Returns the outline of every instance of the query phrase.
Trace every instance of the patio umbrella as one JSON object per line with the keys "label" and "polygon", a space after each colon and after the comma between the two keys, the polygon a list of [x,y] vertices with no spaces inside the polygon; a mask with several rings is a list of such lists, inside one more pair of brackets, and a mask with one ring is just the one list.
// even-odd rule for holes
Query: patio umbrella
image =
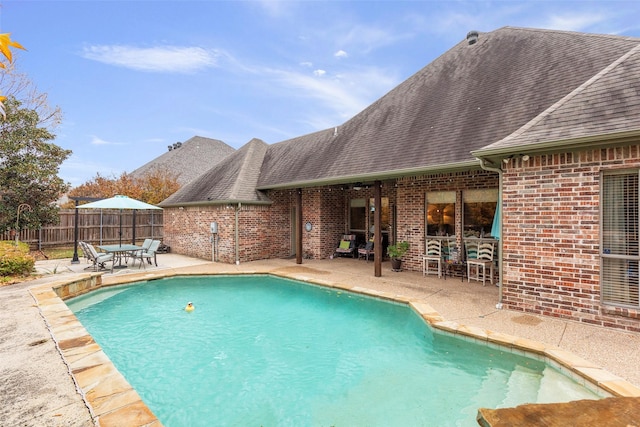
{"label": "patio umbrella", "polygon": [[501,219],[501,211],[502,209],[500,200],[498,200],[495,212],[492,226],[491,233],[492,236],[497,239],[501,239],[501,229],[500,225]]}
{"label": "patio umbrella", "polygon": [[122,210],[126,209],[131,210],[162,209],[162,208],[122,195],[117,195],[110,198],[97,201],[78,206],[78,208],[99,209],[120,209],[120,227],[119,231],[120,245],[122,245]]}

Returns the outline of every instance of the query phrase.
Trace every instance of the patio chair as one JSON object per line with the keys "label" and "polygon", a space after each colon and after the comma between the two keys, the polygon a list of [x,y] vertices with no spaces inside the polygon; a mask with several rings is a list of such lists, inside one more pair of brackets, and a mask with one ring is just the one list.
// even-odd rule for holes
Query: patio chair
{"label": "patio chair", "polygon": [[365,246],[358,249],[358,259],[362,258],[364,257],[366,261],[368,261],[370,255],[373,256],[374,254],[374,241],[372,236],[371,238],[365,245]]}
{"label": "patio chair", "polygon": [[91,263],[94,271],[98,271],[102,269],[106,269],[106,263],[111,261],[111,268],[110,270],[113,274],[114,254],[112,253],[107,254],[103,253],[98,253],[94,247],[90,243],[84,242],[82,244],[83,251],[86,255]]}
{"label": "patio chair", "polygon": [[83,241],[78,241],[78,245],[80,248],[82,252],[83,256],[87,262],[87,263],[91,262],[89,255],[89,252],[85,245],[87,244]]}
{"label": "patio chair", "polygon": [[[482,280],[483,287],[488,277],[490,285],[493,283],[494,269],[494,263],[493,259],[494,253],[494,243],[482,243],[477,246],[477,257],[467,259],[467,273],[468,283],[472,279],[479,281]],[[487,276],[487,269],[489,269],[491,275]]]}
{"label": "patio chair", "polygon": [[[142,251],[147,251],[151,245],[153,241],[154,240],[150,238],[146,238],[141,245]],[[129,255],[131,255],[132,259],[134,257],[135,253],[134,254],[126,254],[125,257],[125,262],[128,262],[128,259]],[[151,263],[150,259],[149,258],[148,261],[150,265]],[[134,262],[135,264],[135,259]]]}
{"label": "patio chair", "polygon": [[147,250],[151,245],[153,241],[154,240],[150,238],[146,238],[141,246],[144,250]]}
{"label": "patio chair", "polygon": [[156,253],[159,247],[161,242],[158,240],[153,240],[151,244],[147,250],[143,249],[134,253],[132,256],[133,258],[133,266],[135,266],[136,259],[140,260],[139,269],[142,265],[146,269],[145,261],[151,264],[151,258],[153,258],[155,266],[157,267],[157,262]]}
{"label": "patio chair", "polygon": [[442,241],[438,239],[434,239],[426,241],[426,251],[423,257],[423,275],[429,275],[431,271],[430,269],[432,265],[437,266],[437,273],[439,278],[443,277],[442,276]]}
{"label": "patio chair", "polygon": [[351,256],[355,258],[356,254],[357,254],[356,249],[356,236],[352,234],[350,235],[343,235],[340,241],[338,248],[336,248],[335,253],[336,256]]}
{"label": "patio chair", "polygon": [[476,259],[477,257],[478,247],[478,243],[476,242],[466,242],[464,243],[465,247],[465,259],[467,260],[472,259]]}

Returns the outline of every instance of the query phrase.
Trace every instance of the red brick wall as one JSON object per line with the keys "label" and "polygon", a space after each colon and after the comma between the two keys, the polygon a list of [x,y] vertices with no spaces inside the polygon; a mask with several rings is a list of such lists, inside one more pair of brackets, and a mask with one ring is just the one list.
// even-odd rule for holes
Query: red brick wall
{"label": "red brick wall", "polygon": [[[345,220],[345,194],[341,187],[317,187],[302,189],[302,257],[311,259],[328,258],[334,251],[338,236],[343,232]],[[294,255],[296,247],[292,247],[293,240],[292,235],[295,231],[291,222],[296,206],[296,189],[289,190],[277,190],[268,192],[268,196],[274,203],[270,207],[270,213],[272,221],[276,221],[280,234],[272,244],[272,257],[284,257]],[[312,230],[308,233],[303,226],[309,221],[312,225]]]}
{"label": "red brick wall", "polygon": [[[233,225],[235,221],[234,207],[224,205],[206,206],[176,208],[164,208],[164,225],[166,232],[163,242],[171,247],[171,252],[211,260],[212,256],[212,245],[210,241],[210,223],[217,220],[219,228],[219,239],[218,243],[219,251],[219,261],[231,263],[235,261],[234,248],[234,230]],[[228,252],[230,247],[232,251]]]}
{"label": "red brick wall", "polygon": [[303,256],[307,258],[317,259],[326,258],[333,254],[340,235],[345,233],[345,225],[348,217],[346,205],[347,201],[345,191],[342,187],[331,186],[303,189],[302,194],[303,215],[302,224],[311,223],[313,227],[311,231],[302,230]]}
{"label": "red brick wall", "polygon": [[462,228],[462,191],[468,189],[498,188],[498,174],[483,170],[445,174],[437,174],[399,179],[397,183],[397,240],[407,240],[410,244],[409,252],[403,259],[403,269],[422,271],[422,257],[424,253],[425,243],[425,199],[427,191],[456,191],[456,234],[459,238],[457,243],[461,244]]}
{"label": "red brick wall", "polygon": [[640,331],[639,311],[602,306],[600,302],[599,213],[600,171],[615,168],[640,167],[640,150],[638,146],[623,148],[539,156],[532,156],[526,163],[519,159],[508,164],[503,176],[503,213],[504,252],[503,305],[509,309],[580,321],[586,323],[635,331]]}
{"label": "red brick wall", "polygon": [[[458,194],[456,218],[459,223],[462,219],[461,191],[468,188],[497,188],[498,182],[496,173],[479,170],[452,174],[440,174],[403,179],[396,182],[384,182],[382,188],[382,197],[388,197],[393,220],[394,207],[397,208],[397,226],[398,240],[407,240],[411,243],[409,252],[404,258],[403,268],[420,272],[424,248],[424,214],[425,192],[430,191],[456,190]],[[216,205],[165,209],[165,243],[171,246],[173,252],[211,260],[211,244],[209,240],[209,223],[216,220],[219,224],[218,258],[220,262],[235,263],[235,210],[238,205]],[[291,246],[291,217],[296,204],[296,189],[268,191],[268,195],[274,204],[261,206],[241,206],[239,216],[240,262],[262,259],[288,257],[296,252]],[[349,202],[352,198],[374,198],[373,187],[356,190],[341,186],[306,188],[302,190],[303,219],[301,223],[311,222],[313,226],[311,233],[303,229],[303,256],[309,258],[327,258],[334,253],[341,235],[348,232]],[[390,244],[395,241],[392,229],[389,238]],[[457,233],[461,235],[461,224]]]}
{"label": "red brick wall", "polygon": [[[219,226],[218,243],[218,261],[226,263],[235,263],[236,259],[235,213],[238,205],[211,205],[165,209],[164,233],[164,243],[171,247],[172,252],[204,259],[212,259],[212,246],[210,242],[210,222],[217,221]],[[239,261],[244,262],[263,259],[288,257],[295,253],[291,238],[292,226],[291,220],[296,204],[296,190],[275,190],[268,193],[269,198],[274,202],[270,205],[241,205],[238,212],[239,236]],[[310,258],[327,258],[333,253],[340,234],[344,233],[346,220],[345,191],[338,187],[303,189],[302,201],[303,209],[303,226],[307,221],[313,224],[312,232],[307,232],[303,227],[303,255]]]}

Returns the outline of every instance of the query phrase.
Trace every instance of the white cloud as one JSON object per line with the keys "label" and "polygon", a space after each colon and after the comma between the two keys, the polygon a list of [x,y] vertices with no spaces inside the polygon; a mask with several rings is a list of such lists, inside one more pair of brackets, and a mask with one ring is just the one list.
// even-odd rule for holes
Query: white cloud
{"label": "white cloud", "polygon": [[279,0],[260,0],[256,3],[270,16],[273,17],[280,17],[288,15],[291,13],[291,9],[296,7],[295,2]]}
{"label": "white cloud", "polygon": [[278,82],[282,87],[291,91],[292,96],[307,98],[317,101],[333,115],[333,120],[329,115],[324,123],[331,121],[333,124],[347,120],[365,108],[382,94],[388,91],[398,83],[396,77],[388,74],[377,68],[367,68],[358,70],[344,71],[330,78],[318,79],[307,74],[283,71],[271,71],[278,76]]}
{"label": "white cloud", "polygon": [[93,145],[109,145],[110,143],[98,137],[94,136],[92,136],[91,143]]}
{"label": "white cloud", "polygon": [[340,58],[344,58],[348,57],[348,53],[343,50],[339,50],[333,55],[336,57]]}
{"label": "white cloud", "polygon": [[313,63],[309,61],[303,61],[305,62],[301,62],[300,65],[304,67],[312,67],[313,65]]}
{"label": "white cloud", "polygon": [[[408,33],[405,29],[397,30],[389,30],[371,26],[357,25],[350,28],[348,32],[337,40],[344,46],[349,46],[365,53],[370,52],[381,47],[392,45],[401,40],[405,40],[413,37],[412,33]],[[344,52],[345,57],[347,53],[340,49],[334,56],[340,56],[339,53]]]}
{"label": "white cloud", "polygon": [[553,15],[548,19],[546,23],[541,25],[542,28],[571,31],[583,31],[593,25],[603,22],[607,17],[597,13],[586,13],[580,14],[573,11],[571,13],[567,13],[563,15]]}
{"label": "white cloud", "polygon": [[[456,8],[447,10],[439,15],[427,17],[426,28],[446,39],[456,36],[456,40],[463,40],[467,30],[491,31],[506,25],[518,27],[539,28],[566,31],[590,31],[596,27],[614,19],[610,10],[604,11],[595,3],[583,2],[581,10],[576,10],[572,2],[559,2],[555,4],[548,2],[503,2],[499,8],[490,8],[479,2],[463,11]],[[595,8],[589,7],[595,4]]]}
{"label": "white cloud", "polygon": [[118,45],[97,45],[85,47],[82,53],[84,58],[112,65],[133,69],[138,71],[180,73],[192,73],[207,68],[217,66],[218,51],[211,51],[198,47],[187,47],[167,46],[146,48]]}
{"label": "white cloud", "polygon": [[123,145],[125,144],[114,142],[110,142],[102,139],[96,136],[91,135],[91,142],[89,142],[93,145]]}
{"label": "white cloud", "polygon": [[320,77],[326,75],[326,71],[321,69],[316,69],[318,70],[314,70],[313,73],[314,75]]}

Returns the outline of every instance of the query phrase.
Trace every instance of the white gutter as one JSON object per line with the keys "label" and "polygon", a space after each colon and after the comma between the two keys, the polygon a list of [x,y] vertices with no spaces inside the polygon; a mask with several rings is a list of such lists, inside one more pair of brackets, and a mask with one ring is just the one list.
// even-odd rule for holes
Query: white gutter
{"label": "white gutter", "polygon": [[503,263],[504,251],[503,253],[504,245],[504,236],[502,224],[503,224],[503,207],[504,205],[502,201],[503,193],[503,169],[489,166],[485,158],[479,158],[481,167],[485,170],[495,172],[499,174],[499,192],[498,196],[500,203],[500,211],[501,209],[499,220],[500,238],[498,239],[499,251],[498,267],[499,277],[498,285],[499,289],[499,299],[496,305],[496,309],[502,309],[503,291]]}
{"label": "white gutter", "polygon": [[235,261],[236,265],[240,265],[239,252],[239,212],[241,208],[241,204],[239,201],[235,210],[235,256],[236,260]]}
{"label": "white gutter", "polygon": [[382,181],[417,175],[426,175],[434,173],[443,173],[461,171],[467,170],[471,168],[477,168],[478,164],[476,160],[444,165],[439,165],[436,167],[422,167],[401,169],[389,171],[365,173],[354,175],[346,175],[334,177],[329,177],[299,181],[291,181],[272,184],[265,184],[257,186],[256,189],[261,191],[266,190],[286,189],[297,187],[310,187],[330,185],[337,185],[358,182],[362,182],[380,180]]}

